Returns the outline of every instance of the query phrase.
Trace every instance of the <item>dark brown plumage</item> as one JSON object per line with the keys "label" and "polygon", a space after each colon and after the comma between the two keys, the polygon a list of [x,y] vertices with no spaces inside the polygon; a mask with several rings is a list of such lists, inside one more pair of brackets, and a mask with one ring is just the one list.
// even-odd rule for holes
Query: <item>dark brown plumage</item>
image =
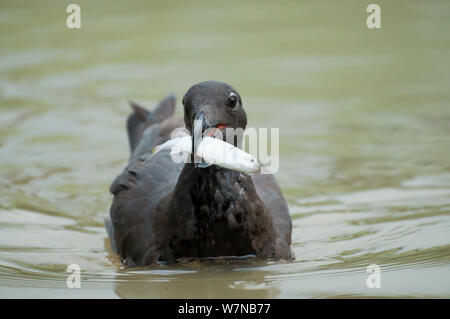
{"label": "dark brown plumage", "polygon": [[[254,255],[259,258],[270,259],[292,259],[290,247],[292,227],[287,205],[273,175],[249,175],[216,166],[201,168],[190,163],[180,164],[173,162],[168,151],[160,151],[147,160],[151,148],[168,140],[172,130],[182,125],[181,121],[174,117],[175,97],[167,96],[152,113],[133,103],[133,113],[128,117],[127,127],[131,152],[130,163],[111,185],[110,190],[114,197],[110,212],[111,219],[105,222],[113,248],[128,266],[145,266],[159,261],[174,262],[181,258],[195,258]],[[223,124],[229,127],[246,129],[247,120],[241,98],[235,89],[223,82],[210,81],[197,84],[190,88],[183,99],[185,127],[192,131],[193,121],[200,112],[205,116],[205,128]],[[235,97],[230,99],[230,93],[234,93]]]}

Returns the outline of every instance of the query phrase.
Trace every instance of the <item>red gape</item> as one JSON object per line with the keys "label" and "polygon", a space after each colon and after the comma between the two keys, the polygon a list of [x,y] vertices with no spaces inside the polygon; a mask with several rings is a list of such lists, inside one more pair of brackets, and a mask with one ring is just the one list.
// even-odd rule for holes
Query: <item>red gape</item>
{"label": "red gape", "polygon": [[214,127],[217,129],[212,129],[204,136],[214,136],[217,131],[218,128],[218,130],[222,130],[227,127],[226,126],[225,124],[219,124]]}

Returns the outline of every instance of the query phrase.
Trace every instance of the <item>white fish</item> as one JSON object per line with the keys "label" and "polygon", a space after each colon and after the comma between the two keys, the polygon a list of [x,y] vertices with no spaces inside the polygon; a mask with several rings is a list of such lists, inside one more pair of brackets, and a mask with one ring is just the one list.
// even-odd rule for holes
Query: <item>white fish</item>
{"label": "white fish", "polygon": [[[248,153],[220,139],[218,139],[207,136],[202,138],[196,149],[196,156],[202,158],[207,165],[201,163],[198,167],[206,167],[212,165],[216,165],[233,170],[245,173],[253,173],[255,174],[260,172],[260,165],[254,157]],[[163,144],[156,146],[152,151],[153,154],[164,149],[171,149],[171,154],[188,153],[192,153],[192,136],[184,136],[178,138],[172,139]]]}
{"label": "white fish", "polygon": [[161,150],[167,149],[171,149],[171,153],[177,153],[181,152],[192,153],[192,140],[191,136],[182,136],[184,137],[180,137],[168,140],[168,141],[160,145],[155,146],[152,150],[151,153],[153,154]]}
{"label": "white fish", "polygon": [[216,165],[233,170],[245,173],[259,173],[260,169],[260,166],[257,160],[253,156],[229,143],[223,141],[223,140],[210,137],[204,137],[197,147],[196,155],[202,158],[207,164]]}

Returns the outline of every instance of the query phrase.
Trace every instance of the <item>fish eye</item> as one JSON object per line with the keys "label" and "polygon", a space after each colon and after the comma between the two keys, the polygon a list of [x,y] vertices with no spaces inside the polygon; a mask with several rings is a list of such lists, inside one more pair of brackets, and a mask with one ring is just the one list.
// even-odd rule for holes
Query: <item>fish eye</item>
{"label": "fish eye", "polygon": [[234,108],[238,105],[238,101],[239,99],[236,93],[232,92],[231,92],[228,98],[227,103],[229,107]]}

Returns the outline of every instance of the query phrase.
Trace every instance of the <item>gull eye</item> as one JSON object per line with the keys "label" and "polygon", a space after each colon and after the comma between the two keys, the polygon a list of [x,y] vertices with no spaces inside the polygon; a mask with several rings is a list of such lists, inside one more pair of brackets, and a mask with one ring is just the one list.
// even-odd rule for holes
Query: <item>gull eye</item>
{"label": "gull eye", "polygon": [[228,98],[227,103],[229,107],[234,108],[238,105],[238,101],[239,99],[236,93],[232,92],[231,92]]}

